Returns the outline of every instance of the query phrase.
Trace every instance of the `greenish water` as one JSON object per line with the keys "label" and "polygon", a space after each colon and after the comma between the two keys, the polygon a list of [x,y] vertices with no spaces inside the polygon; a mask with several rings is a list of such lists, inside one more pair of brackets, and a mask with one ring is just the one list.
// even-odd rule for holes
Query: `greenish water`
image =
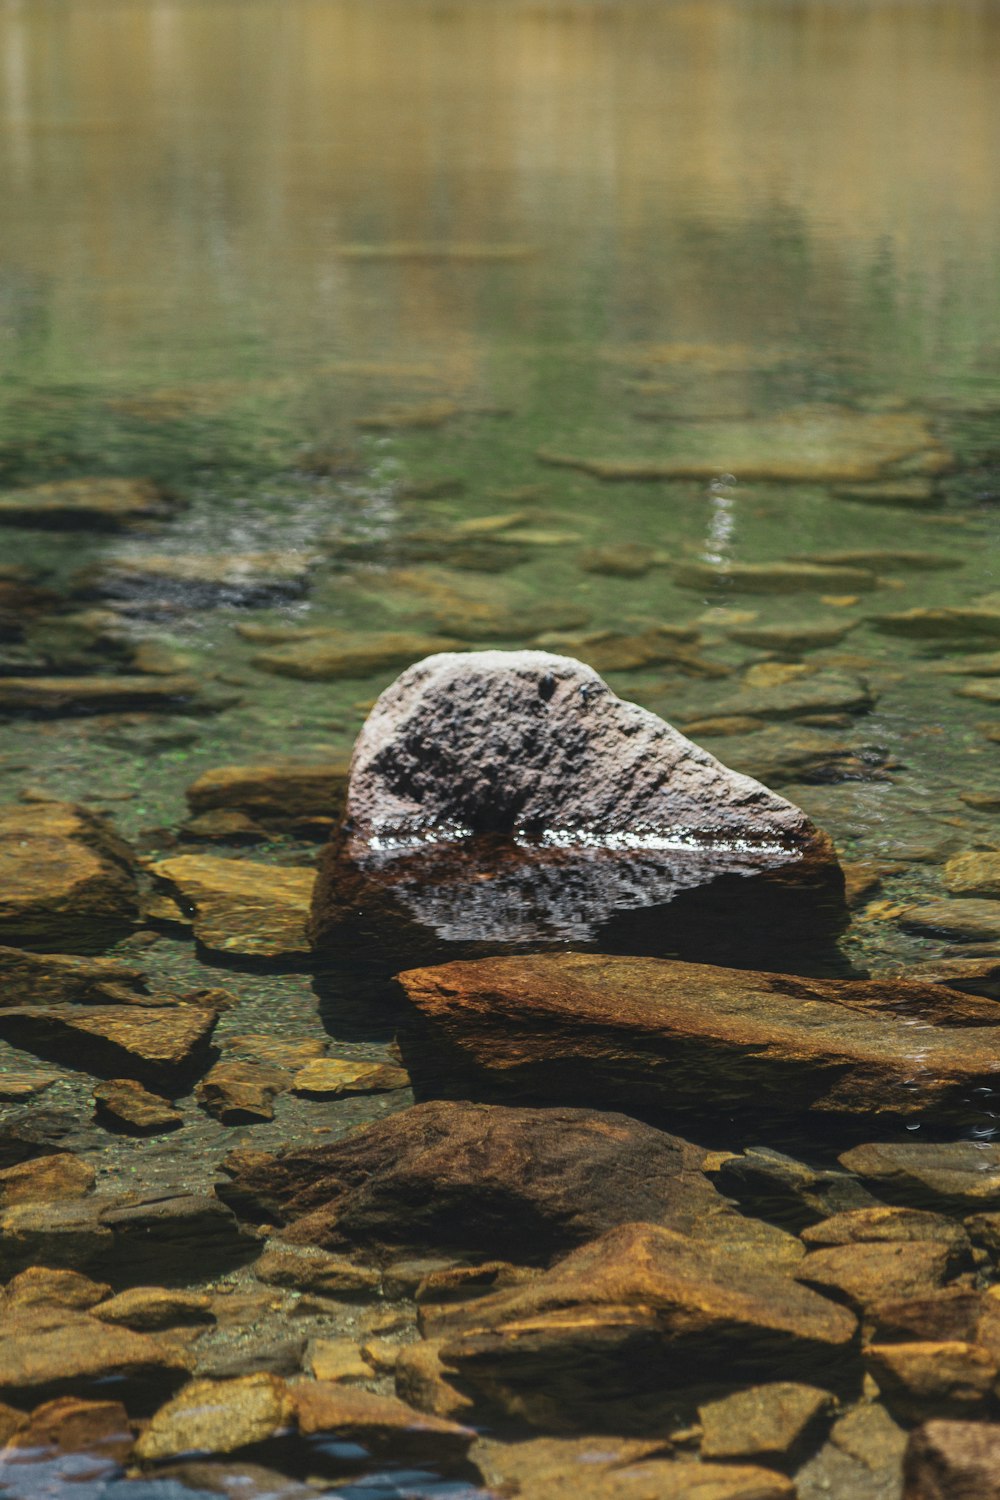
{"label": "greenish water", "polygon": [[[592,655],[586,632],[642,633],[659,624],[691,626],[714,676],[664,660],[606,673],[614,689],[681,724],[718,717],[768,652],[734,641],[727,629],[833,618],[855,626],[839,645],[790,656],[811,669],[867,682],[875,707],[845,723],[783,724],[783,732],[844,740],[892,768],[873,778],[779,786],[830,831],[846,859],[883,862],[882,886],[844,939],[851,961],[871,967],[973,948],[905,933],[895,920],[906,901],[943,897],[941,862],[951,852],[1000,849],[1000,813],[971,809],[960,794],[1000,790],[995,703],[956,695],[966,679],[937,670],[963,657],[947,642],[898,640],[871,627],[872,616],[921,607],[997,604],[1000,440],[999,8],[989,3],[592,3],[558,0],[9,0],[0,11],[0,480],[6,489],[80,474],[148,475],[188,503],[180,517],[147,537],[4,530],[3,561],[39,568],[60,588],[84,565],[142,551],[209,556],[280,550],[317,554],[306,595],[271,608],[181,607],[135,617],[133,628],[183,654],[207,687],[238,699],[220,713],[5,721],[0,746],[0,796],[9,801],[28,787],[110,808],[121,831],[155,852],[184,818],[183,788],[208,767],[283,753],[347,751],[371,701],[399,670],[316,683],[258,671],[237,624],[439,632],[442,597],[454,617],[464,599],[506,612],[506,627],[459,637],[469,645],[526,643],[510,617],[549,609],[574,654]],[[539,451],[632,462],[720,451],[720,428],[749,430],[804,406],[911,424],[950,455],[928,510],[843,500],[821,476],[774,483],[730,462],[693,479],[612,482],[538,460]],[[925,551],[957,566],[928,571],[880,563],[876,587],[793,594],[682,586],[675,565],[698,560],[768,564],[803,555],[874,549]],[[316,1034],[315,999],[304,976],[220,975],[245,1001],[219,1029]],[[176,1178],[179,1143],[103,1146],[81,1123],[80,1147],[95,1154],[108,1187]],[[388,1104],[308,1105],[286,1098],[252,1139],[266,1148],[312,1128],[337,1134]],[[208,1176],[233,1137],[190,1102],[188,1180]],[[587,571],[580,552],[627,542],[656,553],[640,577]],[[149,952],[157,977],[206,982],[186,943],[165,939]],[[696,737],[733,765],[752,767],[760,733],[733,728]],[[465,523],[498,515],[517,517],[473,558]],[[338,1050],[381,1057],[385,1027],[345,1031]],[[82,1109],[90,1082],[74,1074],[55,1089]],[[252,857],[305,860],[312,851],[286,843]]]}

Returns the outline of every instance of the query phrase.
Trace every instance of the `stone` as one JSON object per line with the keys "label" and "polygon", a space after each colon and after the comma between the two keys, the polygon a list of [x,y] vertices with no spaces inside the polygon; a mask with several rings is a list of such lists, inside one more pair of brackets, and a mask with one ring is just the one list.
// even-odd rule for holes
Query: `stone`
{"label": "stone", "polygon": [[[932,985],[804,978],[653,959],[566,953],[492,958],[404,972],[397,978],[414,1013],[399,1037],[403,1058],[419,1098],[424,1089],[466,1097],[472,1082],[478,1095],[517,1103],[590,1104],[655,1120],[715,1121],[720,1111],[775,1120],[827,1119],[967,1119],[970,1088],[989,1087],[1000,1071],[996,1026],[952,1024],[936,1024],[935,1007],[944,990]],[[928,1022],[920,1031],[920,1074],[914,1079],[912,1019]],[[956,1002],[992,1005],[964,995]]]}
{"label": "stone", "polygon": [[729,593],[763,593],[768,595],[797,592],[829,592],[837,588],[847,592],[866,591],[876,587],[876,575],[868,568],[826,566],[801,562],[751,563],[684,561],[674,568],[675,582],[681,587],[703,591],[724,587]]}
{"label": "stone", "polygon": [[106,1272],[103,1262],[112,1245],[112,1235],[100,1222],[98,1205],[91,1199],[77,1199],[61,1202],[21,1203],[0,1212],[0,1271],[9,1276],[32,1266],[86,1268],[94,1267]]}
{"label": "stone", "polygon": [[271,1242],[254,1265],[253,1273],[259,1280],[272,1285],[328,1297],[370,1297],[379,1294],[381,1274],[370,1267],[356,1264],[345,1257],[314,1249]]}
{"label": "stone", "polygon": [[288,1039],[263,1033],[230,1034],[220,1039],[224,1053],[247,1059],[292,1073],[301,1069],[308,1063],[325,1055],[326,1043],[318,1039]]}
{"label": "stone", "polygon": [[[701,921],[717,944],[721,927],[733,943],[759,941],[766,921],[805,903],[815,940],[822,926],[840,921],[842,885],[829,842],[794,805],[728,769],[652,714],[615,697],[595,672],[570,658],[531,651],[436,656],[409,669],[380,697],[356,742],[344,824],[322,856],[310,929],[317,948],[343,953],[345,942],[402,954],[454,952],[465,945],[588,943],[607,931],[629,946],[694,940]],[[725,922],[709,912],[724,898]],[[750,913],[758,898],[770,915]]]}
{"label": "stone", "polygon": [[[521,1500],[795,1500],[796,1488],[790,1478],[758,1465],[700,1462],[651,1458],[622,1466],[612,1463],[596,1465],[591,1457],[587,1457],[565,1471],[551,1470],[533,1478],[527,1476],[516,1491]],[[602,1459],[608,1452],[607,1439],[591,1443],[590,1450]]]}
{"label": "stone", "polygon": [[108,1297],[111,1291],[109,1284],[96,1282],[74,1270],[34,1266],[22,1271],[11,1279],[5,1290],[4,1299],[6,1309],[59,1308],[77,1311],[87,1311]]}
{"label": "stone", "polygon": [[0,1330],[0,1395],[14,1403],[37,1402],[62,1396],[83,1397],[106,1390],[112,1380],[127,1390],[130,1409],[142,1412],[150,1398],[177,1387],[187,1376],[186,1364],[179,1355],[146,1335],[107,1325],[86,1314],[57,1310],[23,1310],[6,1317]]}
{"label": "stone", "polygon": [[903,1461],[903,1500],[1000,1500],[1000,1424],[972,1421],[930,1420],[910,1434]]}
{"label": "stone", "polygon": [[986,812],[993,812],[1000,811],[1000,792],[960,792],[959,797],[962,802],[977,811]]}
{"label": "stone", "polygon": [[317,1338],[310,1343],[305,1366],[316,1380],[327,1381],[356,1380],[371,1381],[373,1372],[371,1366],[362,1357],[356,1342],[350,1338]]}
{"label": "stone", "polygon": [[35,953],[8,947],[0,947],[0,1006],[60,1003],[116,1003],[124,992],[140,993],[144,988],[144,976],[141,970],[119,959],[91,956],[87,957]]}
{"label": "stone", "polygon": [[47,483],[0,493],[0,525],[58,530],[121,531],[168,518],[177,510],[176,500],[148,479],[89,476]]}
{"label": "stone", "polygon": [[236,1167],[232,1184],[216,1190],[246,1210],[252,1202],[269,1222],[289,1222],[282,1239],[338,1251],[362,1248],[370,1252],[419,1253],[430,1250],[484,1255],[538,1263],[629,1219],[663,1220],[696,1232],[698,1221],[730,1211],[701,1173],[699,1149],[624,1116],[571,1109],[512,1109],[482,1104],[434,1101],[403,1110],[331,1145],[295,1150]]}
{"label": "stone", "polygon": [[217,1062],[195,1088],[195,1096],[203,1109],[223,1124],[232,1125],[271,1120],[274,1116],[274,1102],[277,1096],[288,1088],[292,1078],[285,1070],[238,1060]]}
{"label": "stone", "polygon": [[94,1093],[96,1118],[103,1125],[124,1133],[143,1136],[158,1134],[178,1128],[185,1118],[167,1099],[146,1089],[134,1079],[110,1079],[95,1086]]}
{"label": "stone", "polygon": [[96,1173],[92,1165],[67,1153],[42,1156],[0,1171],[0,1209],[6,1209],[22,1203],[45,1203],[81,1198],[93,1191]]}
{"label": "stone", "polygon": [[702,1428],[701,1451],[703,1458],[728,1459],[738,1458],[789,1463],[800,1459],[818,1433],[819,1424],[832,1405],[830,1393],[817,1387],[788,1381],[752,1387],[698,1407],[698,1417]]}
{"label": "stone", "polygon": [[242,1229],[231,1209],[214,1197],[185,1192],[165,1193],[109,1207],[102,1212],[101,1225],[112,1234],[111,1249],[104,1254],[104,1265],[118,1285],[156,1285],[167,1282],[182,1284],[231,1270],[255,1256],[259,1249],[258,1238]]}
{"label": "stone", "polygon": [[0,939],[5,945],[54,952],[96,953],[132,931],[139,908],[130,853],[98,815],[67,804],[0,806]]}
{"label": "stone", "polygon": [[61,1074],[33,1070],[27,1071],[5,1072],[0,1079],[0,1103],[19,1103],[35,1098],[61,1079]]}
{"label": "stone", "polygon": [[1000,682],[991,678],[987,679],[970,681],[955,689],[955,694],[960,697],[974,699],[992,704],[1000,704]]}
{"label": "stone", "polygon": [[762,1273],[738,1253],[705,1245],[663,1227],[637,1223],[620,1226],[575,1251],[537,1279],[467,1304],[463,1316],[447,1308],[447,1335],[440,1352],[444,1367],[507,1411],[552,1430],[637,1432],[659,1430],[675,1394],[724,1375],[728,1384],[768,1377],[778,1363],[790,1381],[817,1371],[833,1380],[854,1334],[854,1316],[783,1275]]}
{"label": "stone", "polygon": [[968,898],[933,901],[907,906],[900,915],[899,923],[906,930],[921,935],[951,937],[975,942],[1000,938],[1000,900]]}
{"label": "stone", "polygon": [[75,1113],[68,1110],[55,1110],[33,1102],[20,1109],[9,1108],[3,1111],[0,1120],[0,1166],[6,1167],[42,1155],[47,1155],[65,1149],[64,1140],[78,1129],[78,1120]]}
{"label": "stone", "polygon": [[968,1237],[961,1225],[945,1215],[922,1210],[878,1205],[839,1213],[802,1229],[801,1238],[810,1249],[870,1243],[910,1242],[939,1243],[947,1248],[956,1269],[968,1258],[970,1250]]}
{"label": "stone", "polygon": [[932,480],[924,477],[912,477],[866,483],[835,485],[832,492],[836,498],[871,505],[882,505],[905,509],[916,509],[920,510],[937,507],[941,503],[939,494]]}
{"label": "stone", "polygon": [[894,1415],[907,1422],[918,1422],[932,1416],[958,1418],[989,1414],[992,1409],[993,1390],[1000,1372],[1000,1354],[970,1343],[954,1341],[939,1343],[902,1343],[868,1346],[864,1353],[865,1367],[877,1383],[883,1400]]}
{"label": "stone", "polygon": [[550,631],[538,638],[538,646],[567,655],[586,659],[590,667],[597,672],[630,672],[658,665],[669,665],[692,677],[718,678],[728,676],[731,669],[722,663],[702,657],[689,643],[696,635],[686,628],[657,624],[632,633],[601,630],[574,635]]}
{"label": "stone", "polygon": [[408,1087],[410,1080],[405,1070],[392,1064],[323,1057],[309,1062],[295,1075],[291,1085],[292,1092],[305,1097],[331,1098],[384,1092]]}
{"label": "stone", "polygon": [[519,1285],[538,1274],[534,1269],[502,1261],[489,1261],[470,1265],[458,1265],[428,1272],[422,1279],[414,1293],[414,1299],[418,1304],[429,1303],[465,1302],[508,1286]]}
{"label": "stone", "polygon": [[815,618],[791,623],[763,625],[740,625],[727,628],[726,635],[738,643],[762,650],[795,655],[836,645],[855,627],[856,621],[837,618],[827,620]]}
{"label": "stone", "polygon": [[75,581],[77,594],[86,597],[100,596],[129,605],[156,607],[166,605],[207,608],[223,605],[257,606],[303,596],[320,555],[303,550],[225,554],[209,549],[203,552],[184,554],[131,551],[128,556],[111,557],[78,574]]}
{"label": "stone", "polygon": [[[939,661],[932,663],[931,668],[937,675],[956,676],[990,677],[1000,675],[1000,651],[969,653],[953,661]],[[960,793],[963,801],[967,799]]]}
{"label": "stone", "polygon": [[[971,958],[929,959],[907,966],[899,971],[898,977],[911,978],[921,982],[939,983],[951,989],[1000,1000],[1000,957]],[[881,977],[879,971],[873,971],[873,978]]]}
{"label": "stone", "polygon": [[281,1377],[260,1372],[229,1380],[193,1380],[154,1415],[135,1445],[135,1457],[142,1463],[154,1463],[193,1453],[229,1454],[266,1441],[290,1427],[293,1409],[292,1395]]}
{"label": "stone", "polygon": [[417,1412],[396,1398],[377,1395],[342,1383],[317,1380],[299,1383],[291,1389],[300,1435],[313,1438],[322,1436],[325,1442],[358,1445],[373,1457],[418,1467],[449,1468],[462,1466],[475,1435],[474,1431],[444,1418]]}
{"label": "stone", "polygon": [[461,644],[453,638],[405,632],[358,632],[330,631],[258,653],[251,659],[254,666],[274,675],[312,681],[327,681],[370,677],[435,653],[453,651]]}
{"label": "stone", "polygon": [[859,1145],[843,1153],[839,1159],[842,1165],[872,1185],[879,1195],[893,1202],[948,1213],[967,1213],[980,1208],[989,1208],[1000,1193],[1000,1145],[985,1141],[958,1140],[949,1142],[891,1142]]}
{"label": "stone", "polygon": [[207,951],[224,955],[295,963],[309,957],[310,947],[305,931],[315,879],[313,870],[203,855],[183,855],[154,862],[150,868],[155,878],[169,883],[182,901],[194,909],[194,936]]}
{"label": "stone", "polygon": [[469,1395],[464,1393],[452,1383],[440,1357],[443,1340],[424,1339],[400,1348],[393,1372],[396,1394],[412,1408],[443,1418],[461,1422],[471,1419],[475,1404]]}
{"label": "stone", "polygon": [[209,1009],[188,1003],[114,1006],[107,1005],[0,1008],[0,1036],[43,1057],[114,1079],[133,1078],[150,1086],[179,1089],[202,1069],[207,1059],[217,1015]]}
{"label": "stone", "polygon": [[995,1259],[1000,1258],[1000,1211],[991,1211],[970,1215],[965,1221],[966,1230],[975,1244],[983,1248]]}
{"label": "stone", "polygon": [[969,606],[948,606],[944,607],[919,607],[906,611],[872,617],[868,623],[880,633],[918,640],[950,642],[955,649],[962,649],[961,642],[969,642],[972,650],[979,641],[987,642],[1000,637],[1000,609]]}
{"label": "stone", "polygon": [[600,479],[628,481],[690,479],[710,481],[722,474],[735,474],[741,482],[760,481],[838,485],[890,479],[899,484],[898,468],[904,467],[907,482],[915,475],[934,475],[951,466],[952,458],[937,441],[925,416],[908,412],[871,413],[825,404],[796,406],[776,415],[739,422],[722,421],[695,425],[696,438],[681,424],[679,451],[628,460],[577,457],[542,449],[537,456],[542,463],[582,470]]}
{"label": "stone", "polygon": [[577,564],[583,571],[607,576],[629,578],[644,576],[652,566],[656,555],[654,548],[633,541],[586,548],[577,555]]}
{"label": "stone", "polygon": [[824,565],[864,567],[879,570],[887,568],[899,568],[917,571],[937,571],[963,567],[964,559],[932,551],[890,548],[828,550],[803,555],[800,560]]}
{"label": "stone", "polygon": [[852,1243],[816,1250],[808,1254],[794,1272],[798,1279],[817,1290],[844,1300],[860,1312],[891,1295],[912,1296],[936,1289],[944,1283],[950,1268],[949,1247],[939,1242],[917,1241],[901,1242],[883,1241]]}
{"label": "stone", "polygon": [[[0,1456],[0,1473],[7,1479],[12,1478],[10,1465],[50,1462],[56,1454],[71,1455],[78,1460],[84,1455],[102,1460],[114,1467],[124,1462],[133,1446],[133,1427],[124,1405],[118,1401],[80,1400],[70,1394],[45,1403],[35,1409],[9,1438]],[[18,1475],[26,1491],[30,1489],[32,1476],[30,1468],[24,1468]]]}
{"label": "stone", "polygon": [[1000,852],[982,851],[977,850],[957,854],[949,859],[944,866],[943,879],[945,887],[951,895],[961,897],[975,897],[1000,898]]}
{"label": "stone", "polygon": [[283,823],[299,819],[336,817],[340,814],[347,791],[348,767],[346,760],[331,760],[322,762],[284,761],[246,765],[228,765],[204,772],[187,789],[185,795],[192,813],[199,814],[221,810],[242,812],[263,822]]}
{"label": "stone", "polygon": [[739,1200],[746,1200],[754,1210],[779,1223],[801,1230],[804,1226],[855,1211],[879,1206],[871,1192],[850,1173],[825,1167],[815,1168],[768,1147],[752,1147],[740,1154],[727,1155],[712,1175],[723,1192]]}
{"label": "stone", "polygon": [[127,1327],[140,1332],[152,1332],[192,1324],[197,1325],[215,1322],[210,1296],[201,1293],[158,1287],[134,1287],[101,1302],[92,1309],[94,1316],[103,1322]]}
{"label": "stone", "polygon": [[201,694],[197,679],[192,676],[66,676],[0,677],[0,717],[60,717],[123,712],[141,709],[175,712],[182,708],[222,706]]}
{"label": "stone", "polygon": [[770,721],[807,720],[818,714],[858,714],[870,711],[877,699],[863,679],[832,672],[823,672],[766,687],[745,687],[738,693],[715,701],[712,710],[725,718],[751,717]]}
{"label": "stone", "polygon": [[838,740],[826,732],[811,731],[792,722],[764,727],[762,721],[756,721],[760,727],[750,742],[734,738],[724,747],[720,747],[723,759],[768,785],[797,784],[834,784],[842,782],[883,780],[894,764],[887,748],[876,743]]}
{"label": "stone", "polygon": [[864,1331],[865,1341],[870,1344],[963,1342],[997,1348],[1000,1326],[1000,1310],[994,1300],[966,1285],[953,1285],[912,1296],[892,1296],[868,1307]]}
{"label": "stone", "polygon": [[[256,824],[243,813],[221,809],[217,809],[187,820],[178,831],[178,838],[184,842],[213,842],[235,844],[251,844],[269,841],[271,836],[267,830]],[[150,916],[148,903],[144,908],[144,915]]]}

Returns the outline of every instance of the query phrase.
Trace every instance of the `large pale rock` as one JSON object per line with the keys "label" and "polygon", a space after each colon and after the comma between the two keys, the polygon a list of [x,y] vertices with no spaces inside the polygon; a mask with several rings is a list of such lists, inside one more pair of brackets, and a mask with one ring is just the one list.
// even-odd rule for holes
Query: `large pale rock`
{"label": "large pale rock", "polygon": [[96,953],[130,932],[139,909],[130,852],[98,815],[68,804],[47,803],[0,807],[0,938],[6,945],[52,952]]}
{"label": "large pale rock", "polygon": [[[671,1392],[690,1391],[703,1382],[727,1385],[772,1375],[778,1367],[789,1380],[812,1371],[833,1379],[856,1331],[851,1313],[782,1275],[766,1273],[730,1247],[710,1247],[662,1227],[638,1223],[621,1226],[575,1251],[536,1280],[443,1312],[447,1335],[441,1351],[442,1363],[492,1401],[537,1423],[567,1430],[580,1425],[595,1431],[639,1431],[663,1421]],[[421,1324],[434,1337],[436,1308],[423,1307]]]}
{"label": "large pale rock", "polygon": [[[814,1115],[858,1119],[969,1118],[977,1096],[969,1090],[992,1085],[1000,1076],[1000,1030],[993,1024],[956,1025],[950,1000],[944,1025],[935,1024],[943,987],[895,981],[819,980],[652,959],[574,953],[481,959],[404,972],[398,978],[415,1014],[399,1040],[416,1092],[486,1097],[618,1109],[659,1121],[684,1117],[717,1120],[720,1111],[776,1119]],[[985,1005],[992,1017],[992,1002],[957,994],[953,1003]]]}
{"label": "large pale rock", "polygon": [[333,1250],[361,1247],[371,1252],[442,1250],[510,1258],[520,1262],[540,1262],[625,1220],[645,1218],[696,1232],[701,1222],[728,1213],[726,1204],[700,1172],[701,1150],[622,1115],[563,1109],[511,1109],[480,1104],[439,1101],[412,1107],[332,1145],[288,1152],[279,1158],[252,1158],[237,1166],[231,1185],[217,1189],[230,1201],[254,1204],[265,1219],[279,1217],[292,1224],[283,1237]]}
{"label": "large pale rock", "polygon": [[402,953],[435,953],[469,947],[603,942],[645,952],[696,941],[696,928],[715,945],[764,943],[778,920],[787,945],[804,902],[813,944],[840,916],[843,884],[829,842],[799,809],[749,778],[730,770],[647,710],[618,699],[592,669],[573,659],[538,651],[434,655],[410,668],[380,697],[355,743],[344,823],[323,856],[313,905],[312,936],[319,947],[342,950],[346,941],[363,941],[382,954],[396,941]]}

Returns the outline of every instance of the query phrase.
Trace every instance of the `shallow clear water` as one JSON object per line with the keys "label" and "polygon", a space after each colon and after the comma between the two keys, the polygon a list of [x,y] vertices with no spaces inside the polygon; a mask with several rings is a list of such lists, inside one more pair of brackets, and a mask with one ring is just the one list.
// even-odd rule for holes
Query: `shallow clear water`
{"label": "shallow clear water", "polygon": [[[894,921],[902,903],[942,895],[940,859],[951,850],[1000,848],[998,813],[970,809],[959,793],[1000,790],[995,704],[955,695],[966,679],[937,672],[952,647],[891,638],[870,628],[871,616],[928,605],[969,605],[1000,590],[996,543],[1000,516],[1000,116],[996,108],[1000,8],[990,3],[584,3],[568,0],[7,0],[0,11],[0,479],[7,488],[78,474],[150,475],[190,503],[179,520],[141,539],[5,530],[2,560],[40,566],[60,585],[86,563],[142,551],[207,554],[318,549],[307,596],[266,611],[186,606],[135,627],[189,656],[196,672],[240,700],[211,718],[14,720],[2,726],[0,793],[8,800],[28,786],[109,806],[122,830],[151,849],[184,816],[183,789],[202,769],[249,756],[348,748],[371,701],[397,670],[320,684],[256,671],[237,622],[439,631],[435,608],[466,598],[506,611],[585,617],[566,637],[603,630],[633,635],[657,623],[696,625],[709,677],[663,662],[606,673],[614,688],[682,724],[718,715],[767,653],[733,641],[726,629],[834,617],[857,624],[843,643],[800,660],[869,683],[876,707],[850,724],[808,730],[875,749],[896,767],[879,779],[781,786],[832,833],[845,857],[889,861],[881,893],[855,920],[844,949],[861,966],[934,956],[964,946],[905,934]],[[914,420],[953,456],[930,510],[838,499],[822,476],[786,483],[746,476],[737,463],[690,480],[614,482],[538,461],[539,451],[618,461],[717,451],[721,426],[754,424],[806,406]],[[831,551],[907,548],[955,560],[939,572],[882,565],[873,591],[789,594],[682,587],[672,567],[691,560],[760,563]],[[303,977],[225,976],[246,1003],[230,1026],[312,1034],[316,1002]],[[501,571],[454,566],[456,526],[511,512],[514,538]],[[177,1173],[177,1149],[120,1144],[108,1159],[86,1134],[110,1186]],[[582,548],[645,543],[658,557],[640,577],[583,570]],[[190,1176],[208,1173],[232,1135],[192,1109]],[[287,1098],[253,1138],[270,1147],[317,1114]],[[163,940],[149,961],[165,979],[199,972],[184,944]],[[754,765],[754,732],[703,738],[733,765]],[[340,1042],[375,1056],[386,1028],[351,1029],[344,1019]],[[323,1106],[335,1134],[385,1104]],[[55,1091],[82,1101],[87,1080],[70,1076]],[[526,639],[509,624],[494,639],[511,647]]]}

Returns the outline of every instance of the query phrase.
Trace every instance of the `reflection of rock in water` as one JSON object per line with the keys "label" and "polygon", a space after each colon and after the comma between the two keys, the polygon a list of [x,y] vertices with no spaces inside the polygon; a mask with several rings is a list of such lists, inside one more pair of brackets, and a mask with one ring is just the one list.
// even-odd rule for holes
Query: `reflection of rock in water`
{"label": "reflection of rock in water", "polygon": [[780,948],[787,964],[800,925],[815,957],[843,912],[842,879],[828,841],[793,804],[727,768],[651,713],[616,698],[592,670],[571,659],[536,651],[435,656],[411,668],[382,696],[359,737],[353,760],[345,823],[324,854],[313,907],[312,931],[320,950],[360,949],[409,963],[432,954],[570,945],[759,962]]}

